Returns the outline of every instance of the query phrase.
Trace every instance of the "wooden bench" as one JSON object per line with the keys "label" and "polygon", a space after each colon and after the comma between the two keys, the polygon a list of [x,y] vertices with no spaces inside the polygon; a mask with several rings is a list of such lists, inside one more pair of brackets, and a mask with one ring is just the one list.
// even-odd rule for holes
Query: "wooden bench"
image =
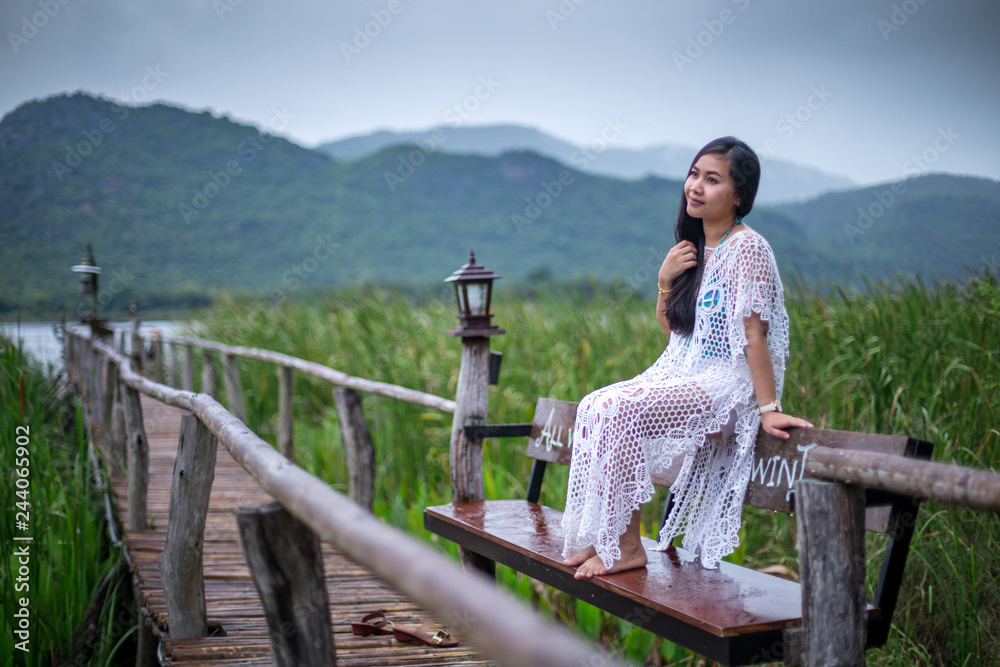
{"label": "wooden bench", "polygon": [[[577,404],[540,398],[531,424],[465,427],[468,438],[529,436],[527,455],[534,460],[525,500],[495,500],[428,507],[423,515],[425,528],[485,557],[501,563],[725,665],[742,665],[783,660],[802,618],[801,587],[796,582],[723,561],[717,570],[706,570],[694,561],[694,555],[678,547],[664,552],[651,550],[656,542],[643,537],[649,560],[646,568],[582,580],[574,579],[575,570],[562,564],[562,512],[537,504],[547,464],[570,464],[571,437]],[[794,481],[803,477],[803,453],[814,445],[888,453],[929,460],[933,445],[912,438],[818,429],[795,430],[787,442],[761,432],[756,441],[752,478],[743,503],[790,514],[794,509]],[[867,648],[882,646],[887,639],[919,506],[912,497],[866,490],[865,529],[889,535],[874,599],[868,605]],[[671,469],[653,477],[654,484],[669,487],[677,476],[683,457],[678,457]],[[672,504],[669,494],[663,512],[664,522]]]}

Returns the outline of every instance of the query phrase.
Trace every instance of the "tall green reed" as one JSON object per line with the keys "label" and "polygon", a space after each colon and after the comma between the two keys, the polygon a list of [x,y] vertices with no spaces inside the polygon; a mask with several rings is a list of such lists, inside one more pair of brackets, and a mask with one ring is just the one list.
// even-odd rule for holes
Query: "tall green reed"
{"label": "tall green reed", "polygon": [[[57,378],[21,355],[20,349],[9,340],[0,338],[0,403],[3,419],[0,446],[5,481],[0,486],[0,500],[6,516],[0,524],[0,542],[3,546],[3,567],[0,571],[0,590],[3,590],[0,651],[4,665],[48,665],[55,655],[70,647],[72,635],[99,585],[121,556],[120,549],[111,549],[105,537],[105,521],[102,501],[93,482],[81,408],[63,390]],[[21,598],[27,599],[30,616],[30,653],[15,649],[14,614]],[[21,558],[14,550],[28,544],[28,582],[19,581]],[[28,469],[28,488],[17,487],[18,470]],[[18,443],[27,433],[27,456],[18,456]],[[106,646],[99,648],[97,658],[105,661],[114,653]],[[27,511],[27,531],[17,525],[20,511]],[[30,541],[14,541],[14,537],[31,537]],[[22,381],[24,410],[21,415]],[[124,630],[112,639],[118,642]]]}
{"label": "tall green reed", "polygon": [[[983,468],[1000,468],[1000,318],[1000,293],[995,275],[984,273],[963,282],[927,286],[913,280],[865,285],[864,290],[787,288],[792,340],[783,401],[784,408],[827,428],[908,435],[934,442],[934,459]],[[356,375],[453,397],[457,379],[459,344],[443,334],[454,325],[453,304],[429,291],[403,293],[370,285],[272,304],[252,298],[226,299],[204,321],[207,338],[285,352]],[[661,354],[666,342],[653,316],[654,301],[590,282],[543,292],[521,287],[511,296],[497,290],[495,320],[509,332],[490,341],[505,356],[499,386],[489,388],[491,423],[530,421],[537,396],[576,401],[589,391],[643,371]],[[1000,652],[1000,517],[927,502],[922,511],[889,645],[868,655],[873,665],[904,665],[927,658],[979,665]],[[454,546],[424,533],[421,518],[423,506],[449,501],[448,448],[451,416],[388,399],[366,395],[365,408],[377,451],[376,512],[390,522],[456,553]],[[347,476],[330,386],[298,375],[295,383],[297,460],[337,488],[347,489]],[[751,567],[781,565],[796,576],[795,518],[746,507],[739,551],[728,558]],[[606,614],[595,633],[594,615],[560,593],[533,591],[522,575],[501,570],[501,582],[545,610],[626,653],[627,634]],[[487,440],[484,449],[484,476],[487,498],[522,497],[529,469],[523,441]],[[275,372],[270,365],[243,362],[250,426],[273,441],[277,404]],[[563,507],[567,470],[558,466],[547,475],[541,502],[557,508]],[[880,567],[886,538],[868,536],[870,595]],[[643,509],[643,533],[655,537],[663,494]],[[663,642],[659,654],[674,661],[689,653]],[[633,639],[633,652],[645,641]]]}

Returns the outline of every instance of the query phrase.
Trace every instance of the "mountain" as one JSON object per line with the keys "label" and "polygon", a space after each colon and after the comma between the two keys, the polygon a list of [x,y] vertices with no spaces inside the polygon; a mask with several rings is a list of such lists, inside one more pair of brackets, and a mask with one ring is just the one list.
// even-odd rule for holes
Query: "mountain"
{"label": "mountain", "polygon": [[[592,276],[647,292],[672,241],[681,182],[657,177],[625,180],[592,174],[531,151],[509,151],[496,156],[430,153],[415,145],[389,147],[354,161],[342,161],[223,117],[161,104],[132,108],[80,93],[26,103],[0,120],[0,264],[5,268],[0,290],[0,313],[22,308],[82,310],[70,267],[80,261],[82,243],[92,242],[101,267],[101,308],[122,308],[130,296],[204,295],[216,288],[260,290],[277,299],[301,289],[366,281],[438,284],[466,260],[472,247],[483,264],[514,281],[542,274],[564,279]],[[793,205],[755,207],[746,222],[769,238],[785,278],[856,280],[858,271],[875,277],[917,271],[927,278],[959,275],[982,254],[996,257],[999,247],[1000,182],[929,174],[899,183],[837,193]],[[901,191],[878,218],[850,239],[844,226],[856,222],[858,206],[869,208],[894,187]]]}
{"label": "mountain", "polygon": [[[321,144],[317,149],[341,160],[356,160],[386,148],[403,144],[417,144],[429,151],[496,156],[511,150],[530,150],[586,172],[626,179],[640,179],[651,175],[673,180],[683,180],[698,148],[672,145],[662,145],[641,149],[622,148],[614,145],[616,125],[613,120],[606,123],[608,141],[597,138],[587,146],[578,146],[547,134],[535,128],[516,125],[501,125],[458,127],[445,125],[418,132],[396,132],[384,130]],[[807,199],[821,193],[856,187],[850,179],[825,173],[820,170],[773,158],[765,160],[758,202],[765,204]]]}

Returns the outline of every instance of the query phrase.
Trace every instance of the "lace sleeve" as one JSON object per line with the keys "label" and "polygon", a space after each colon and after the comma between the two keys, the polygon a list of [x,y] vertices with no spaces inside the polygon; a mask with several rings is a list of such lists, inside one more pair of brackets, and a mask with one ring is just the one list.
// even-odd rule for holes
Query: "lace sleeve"
{"label": "lace sleeve", "polygon": [[[732,292],[732,317],[729,323],[731,341],[735,350],[741,352],[747,343],[744,319],[756,314],[769,324],[768,338],[773,362],[783,362],[787,356],[788,338],[787,316],[783,301],[783,290],[772,249],[763,237],[751,231],[736,236],[728,260],[728,279]],[[775,351],[779,353],[779,359],[773,359]]]}

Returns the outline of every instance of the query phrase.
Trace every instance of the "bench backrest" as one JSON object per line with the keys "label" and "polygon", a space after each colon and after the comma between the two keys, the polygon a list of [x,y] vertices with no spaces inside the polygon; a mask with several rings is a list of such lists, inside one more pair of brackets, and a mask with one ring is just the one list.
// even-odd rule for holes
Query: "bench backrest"
{"label": "bench backrest", "polygon": [[[794,512],[794,482],[804,476],[803,456],[808,449],[818,445],[835,448],[869,451],[907,456],[929,456],[929,452],[920,451],[922,442],[903,436],[892,436],[813,428],[792,430],[789,440],[779,439],[760,431],[756,440],[752,466],[752,475],[743,504],[788,513]],[[569,465],[571,457],[573,433],[577,403],[540,398],[537,403],[526,455],[536,460]],[[889,531],[891,506],[879,506],[866,509],[866,529],[884,534]],[[669,488],[674,482],[683,462],[683,456],[677,456],[669,469],[651,475],[655,484]]]}

